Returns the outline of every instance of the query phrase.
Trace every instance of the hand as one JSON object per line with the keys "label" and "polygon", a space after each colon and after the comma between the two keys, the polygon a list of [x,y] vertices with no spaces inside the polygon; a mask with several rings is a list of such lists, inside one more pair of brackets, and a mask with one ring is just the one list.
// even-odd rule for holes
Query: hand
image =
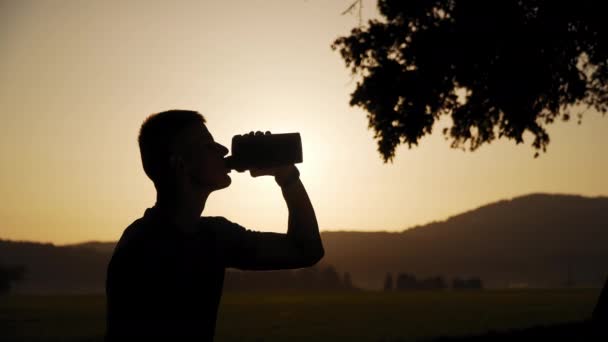
{"label": "hand", "polygon": [[279,179],[288,177],[291,173],[297,172],[293,169],[297,169],[295,165],[291,164],[292,165],[286,165],[278,167],[268,168],[254,168],[250,169],[250,175],[253,177],[264,176],[269,175]]}
{"label": "hand", "polygon": [[250,174],[254,177],[262,175],[273,175],[275,178],[275,182],[283,189],[296,182],[299,178],[299,171],[294,164],[279,167],[262,169],[254,169],[250,170]]}

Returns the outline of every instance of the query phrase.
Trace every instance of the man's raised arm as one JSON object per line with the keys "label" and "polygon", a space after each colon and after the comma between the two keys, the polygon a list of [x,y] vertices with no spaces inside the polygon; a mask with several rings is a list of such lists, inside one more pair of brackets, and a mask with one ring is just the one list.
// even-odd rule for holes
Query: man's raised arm
{"label": "man's raised arm", "polygon": [[237,225],[233,225],[230,241],[227,245],[227,267],[233,267],[246,270],[267,270],[300,268],[314,265],[323,257],[324,251],[314,210],[304,186],[299,178],[299,170],[293,165],[273,169],[253,170],[249,171],[253,177],[265,175],[273,175],[281,190],[289,211],[287,234],[249,231]]}
{"label": "man's raised arm", "polygon": [[300,251],[304,262],[313,265],[319,261],[324,255],[324,251],[320,236],[319,229],[314,209],[306,191],[299,177],[299,171],[295,166],[291,166],[285,176],[281,174],[274,176],[281,189],[282,193],[288,208],[289,213],[287,237]]}

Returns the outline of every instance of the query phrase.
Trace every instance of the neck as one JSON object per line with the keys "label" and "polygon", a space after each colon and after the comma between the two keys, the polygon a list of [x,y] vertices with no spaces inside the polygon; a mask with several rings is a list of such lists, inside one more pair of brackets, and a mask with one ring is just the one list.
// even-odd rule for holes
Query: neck
{"label": "neck", "polygon": [[155,206],[166,220],[176,226],[180,231],[187,232],[193,232],[197,230],[197,226],[205,206],[206,201],[209,195],[209,192],[201,192],[197,193],[189,192],[183,192],[176,194],[165,194],[157,193],[157,200]]}

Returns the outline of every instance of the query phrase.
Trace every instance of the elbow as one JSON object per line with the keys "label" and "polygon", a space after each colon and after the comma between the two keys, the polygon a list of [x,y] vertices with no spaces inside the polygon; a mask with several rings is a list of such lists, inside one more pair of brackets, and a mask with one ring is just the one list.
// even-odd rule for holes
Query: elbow
{"label": "elbow", "polygon": [[323,247],[321,247],[317,254],[316,253],[313,259],[313,265],[317,264],[320,260],[321,261],[325,254]]}
{"label": "elbow", "polygon": [[325,254],[325,253],[324,249],[322,245],[318,246],[318,247],[311,250],[307,254],[306,259],[306,263],[305,267],[310,267],[315,265],[320,261],[321,261]]}
{"label": "elbow", "polygon": [[296,240],[294,239],[290,241],[292,248],[294,260],[293,268],[299,268],[310,267],[315,265],[322,260],[325,254],[323,244],[320,238],[315,238],[317,239],[303,240],[304,239]]}

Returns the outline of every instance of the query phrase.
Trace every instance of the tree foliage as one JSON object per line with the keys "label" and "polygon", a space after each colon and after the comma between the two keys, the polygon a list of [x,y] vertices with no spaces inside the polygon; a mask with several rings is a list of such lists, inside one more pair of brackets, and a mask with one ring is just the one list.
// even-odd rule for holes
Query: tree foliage
{"label": "tree foliage", "polygon": [[443,130],[443,134],[452,141],[452,147],[475,149],[498,138],[505,137],[522,144],[524,133],[529,132],[534,138],[532,145],[536,152],[545,151],[550,139],[545,127],[559,118],[569,121],[572,105],[584,105],[605,113],[608,109],[608,38],[600,1],[506,0],[493,1],[475,0],[433,0],[423,1],[379,0],[377,4],[383,20],[370,20],[366,26],[354,28],[348,36],[338,38],[331,47],[339,51],[348,68],[361,78],[351,96],[350,105],[362,107],[367,113],[370,128],[374,129],[379,151],[385,162],[391,161],[399,144],[416,145],[423,136],[430,134],[436,121],[443,115],[451,116],[452,126]]}

